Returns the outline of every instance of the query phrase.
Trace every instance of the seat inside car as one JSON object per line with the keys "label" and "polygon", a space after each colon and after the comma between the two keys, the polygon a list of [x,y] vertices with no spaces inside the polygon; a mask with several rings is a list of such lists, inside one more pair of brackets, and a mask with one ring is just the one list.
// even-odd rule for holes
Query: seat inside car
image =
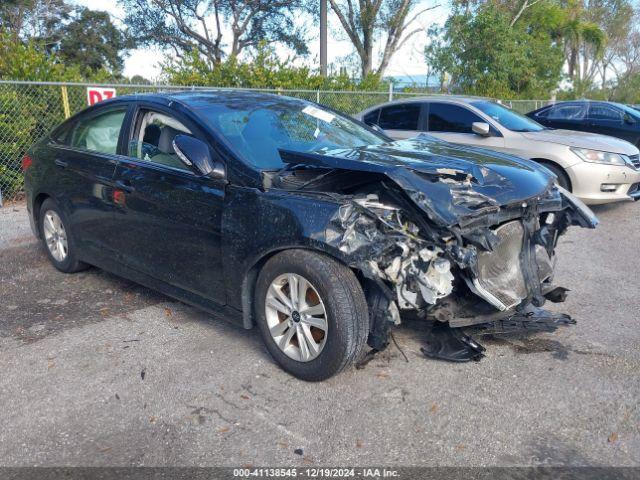
{"label": "seat inside car", "polygon": [[161,129],[157,124],[148,125],[144,133],[143,142],[157,147],[159,142],[159,140],[161,133]]}
{"label": "seat inside car", "polygon": [[155,146],[157,147],[158,153],[150,157],[150,161],[171,167],[185,170],[187,168],[178,158],[173,147],[173,141],[177,135],[186,133],[176,129],[167,125],[160,126],[152,124],[147,127],[144,136],[144,143],[149,143],[153,145],[153,141],[146,142],[149,135],[149,140],[153,140],[157,129],[157,138]]}

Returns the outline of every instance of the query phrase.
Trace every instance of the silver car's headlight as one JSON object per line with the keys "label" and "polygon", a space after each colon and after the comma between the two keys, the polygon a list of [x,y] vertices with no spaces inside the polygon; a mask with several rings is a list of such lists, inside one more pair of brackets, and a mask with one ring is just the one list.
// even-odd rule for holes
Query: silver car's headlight
{"label": "silver car's headlight", "polygon": [[571,147],[571,151],[577,155],[581,159],[586,162],[613,165],[626,165],[626,162],[622,155],[615,153],[581,148]]}

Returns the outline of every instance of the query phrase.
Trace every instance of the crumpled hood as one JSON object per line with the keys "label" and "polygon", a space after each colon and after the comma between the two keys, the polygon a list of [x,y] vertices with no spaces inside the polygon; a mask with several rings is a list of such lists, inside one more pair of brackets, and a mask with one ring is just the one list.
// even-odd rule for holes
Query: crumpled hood
{"label": "crumpled hood", "polygon": [[584,148],[621,154],[630,155],[635,155],[640,152],[634,145],[624,140],[614,137],[594,133],[566,130],[544,130],[536,132],[525,132],[521,134],[529,140],[566,145],[573,147]]}
{"label": "crumpled hood", "polygon": [[501,206],[514,204],[545,196],[553,184],[554,178],[550,172],[534,162],[509,155],[474,147],[454,145],[426,135],[421,135],[412,139],[350,149],[339,149],[306,153],[281,150],[281,156],[284,163],[310,165],[327,168],[379,173],[386,175],[402,188],[417,205],[435,222],[444,226],[455,225],[467,218],[499,210]]}

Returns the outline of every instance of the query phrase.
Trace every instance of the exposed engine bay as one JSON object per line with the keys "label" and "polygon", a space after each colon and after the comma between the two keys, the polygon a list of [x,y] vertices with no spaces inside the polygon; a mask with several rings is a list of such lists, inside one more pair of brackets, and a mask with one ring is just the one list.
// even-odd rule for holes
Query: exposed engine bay
{"label": "exposed engine bay", "polygon": [[[325,229],[324,241],[336,247],[362,275],[370,311],[370,333],[368,343],[376,351],[388,346],[390,328],[408,317],[430,322],[433,327],[424,352],[426,356],[456,361],[479,360],[485,350],[460,329],[470,329],[480,335],[517,331],[551,331],[561,325],[575,323],[568,315],[551,313],[541,308],[546,301],[563,302],[568,289],[553,285],[556,246],[560,237],[571,224],[594,229],[597,219],[587,207],[553,181],[553,176],[541,170],[540,184],[524,183],[502,174],[502,169],[485,167],[481,162],[458,162],[450,157],[453,148],[448,147],[446,160],[432,152],[441,146],[420,137],[401,144],[402,158],[389,147],[315,153],[280,152],[286,168],[264,177],[265,187],[295,191],[303,195],[328,196],[338,204],[335,214]],[[407,164],[408,143],[416,151],[417,143],[429,143],[430,156]],[[477,156],[479,149],[468,149]]]}

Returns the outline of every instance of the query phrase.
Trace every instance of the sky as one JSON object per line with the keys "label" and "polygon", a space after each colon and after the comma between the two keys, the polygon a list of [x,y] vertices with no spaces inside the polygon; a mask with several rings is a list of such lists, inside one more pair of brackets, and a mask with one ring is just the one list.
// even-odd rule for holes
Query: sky
{"label": "sky", "polygon": [[[426,33],[418,33],[410,38],[394,56],[384,76],[414,76],[427,74],[427,68],[424,58],[424,48],[427,42]],[[151,80],[156,79],[160,73],[159,63],[170,53],[152,49],[143,48],[132,51],[125,61],[124,76],[141,75]],[[335,64],[341,59],[353,52],[352,44],[344,38],[337,20],[330,10],[329,13],[328,62]],[[123,9],[118,5],[116,0],[73,0],[72,3],[85,6],[92,9],[108,11],[117,22],[125,17]],[[448,13],[447,8],[440,6],[435,9],[424,13],[416,23],[416,27],[421,26],[426,30],[430,25],[435,23],[442,24],[446,19]],[[319,42],[317,34],[309,46],[310,54],[308,58],[297,59],[297,63],[313,64],[319,57]],[[436,4],[434,0],[422,0],[416,8],[425,8]],[[292,54],[285,48],[278,48],[277,53],[285,59]],[[382,49],[382,44],[377,47]]]}

